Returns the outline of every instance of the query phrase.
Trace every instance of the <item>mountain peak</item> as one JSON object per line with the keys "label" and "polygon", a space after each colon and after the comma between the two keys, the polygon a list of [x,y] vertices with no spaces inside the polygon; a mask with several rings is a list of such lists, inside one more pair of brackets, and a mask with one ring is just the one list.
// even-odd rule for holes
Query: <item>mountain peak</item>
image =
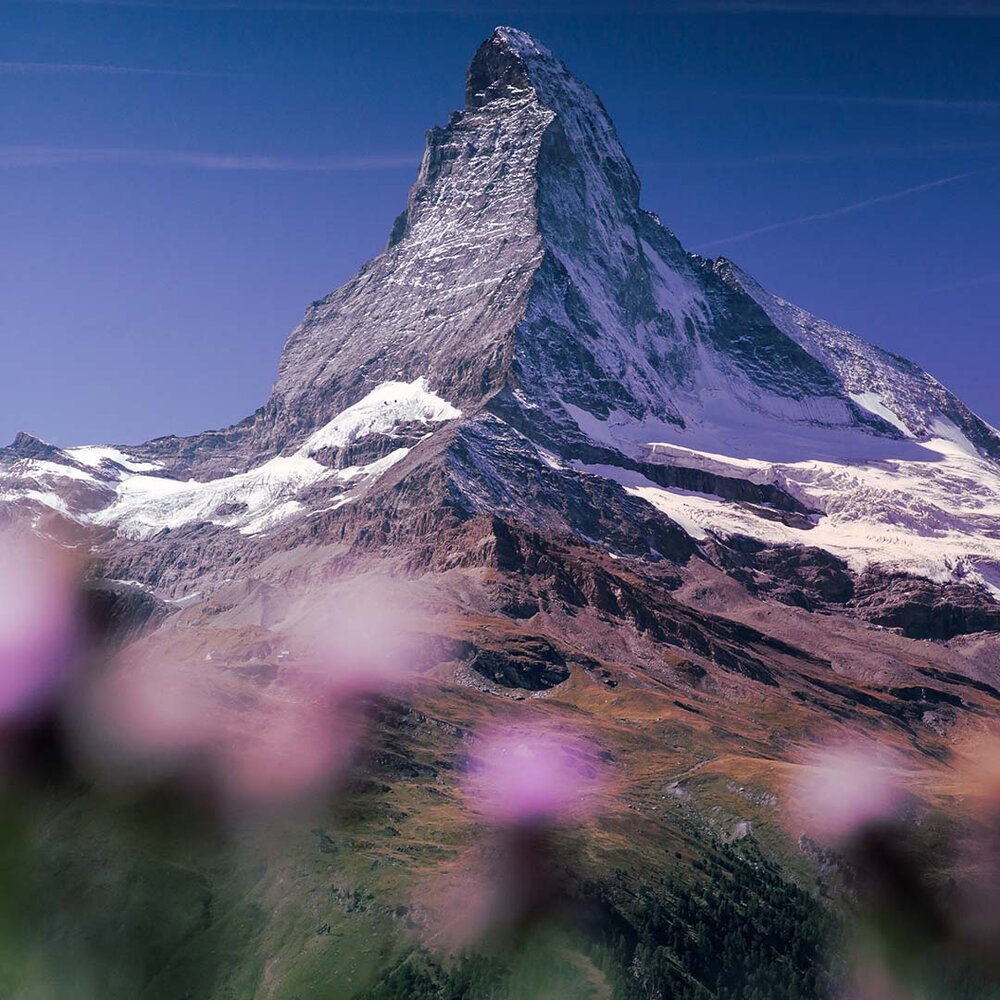
{"label": "mountain peak", "polygon": [[543,60],[563,69],[562,65],[551,52],[529,34],[513,27],[498,26],[488,39],[484,41],[475,54],[469,68],[466,85],[466,106],[470,109],[481,107],[500,96],[536,89],[536,81],[532,72],[533,65]]}
{"label": "mountain peak", "polygon": [[10,445],[0,448],[0,454],[14,459],[33,458],[44,458],[59,451],[56,447],[45,441],[24,431],[19,431]]}
{"label": "mountain peak", "polygon": [[555,58],[551,51],[529,33],[515,27],[500,25],[495,28],[491,39],[495,39],[514,53],[524,58],[537,57]]}

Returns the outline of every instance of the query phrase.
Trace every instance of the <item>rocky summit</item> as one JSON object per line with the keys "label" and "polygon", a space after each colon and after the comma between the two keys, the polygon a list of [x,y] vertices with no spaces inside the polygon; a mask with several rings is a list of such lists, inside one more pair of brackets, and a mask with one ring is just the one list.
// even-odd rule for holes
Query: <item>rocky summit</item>
{"label": "rocky summit", "polygon": [[[161,650],[235,693],[280,690],[297,668],[299,627],[315,594],[344,595],[373,579],[387,596],[405,591],[422,683],[406,709],[385,710],[380,774],[367,807],[388,816],[365,848],[380,865],[410,865],[421,877],[462,864],[451,774],[477,721],[534,711],[549,724],[590,726],[616,775],[620,809],[602,821],[602,852],[587,863],[616,913],[635,873],[689,864],[705,844],[764,829],[760,843],[804,884],[816,875],[818,854],[777,820],[782,786],[810,743],[869,738],[930,774],[915,793],[927,805],[944,803],[946,775],[973,735],[996,721],[1000,687],[1000,435],[925,371],[769,293],[731,261],[692,254],[641,200],[640,183],[600,99],[536,39],[501,26],[476,51],[467,75],[464,107],[429,133],[418,177],[382,251],[343,286],[311,305],[285,345],[271,397],[250,417],[226,429],[132,444],[55,447],[24,433],[0,452],[0,517],[11,525],[93,553],[93,588],[108,620],[127,620],[129,637]],[[298,944],[268,967],[270,982],[293,981],[309,932],[295,924]],[[298,875],[307,894],[323,880],[315,858]],[[417,914],[432,912],[436,898],[416,884]],[[402,894],[401,880],[386,879],[380,891]]]}

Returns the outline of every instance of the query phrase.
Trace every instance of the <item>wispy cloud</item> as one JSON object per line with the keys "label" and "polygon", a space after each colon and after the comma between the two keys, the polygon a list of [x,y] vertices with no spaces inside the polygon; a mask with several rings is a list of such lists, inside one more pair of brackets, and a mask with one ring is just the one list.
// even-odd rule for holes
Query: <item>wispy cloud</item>
{"label": "wispy cloud", "polygon": [[111,148],[18,147],[0,147],[0,168],[49,167],[92,164],[114,164],[150,167],[173,167],[223,171],[294,172],[338,172],[369,171],[407,167],[414,168],[419,162],[419,154],[374,154],[295,157],[249,154],[235,154],[157,149]]}
{"label": "wispy cloud", "polygon": [[956,290],[995,284],[1000,284],[1000,272],[992,272],[936,286],[929,291],[943,291]]}
{"label": "wispy cloud", "polygon": [[1000,8],[991,0],[894,0],[681,0],[673,6],[680,8],[686,7],[706,12],[735,13],[809,13],[831,15],[898,17],[971,17],[994,18],[1000,16]]}
{"label": "wispy cloud", "polygon": [[366,11],[379,12],[437,10],[458,13],[462,9],[457,1],[454,5],[435,2],[424,5],[421,0],[389,2],[358,0],[275,0],[14,0],[31,5],[146,8],[183,11],[194,10],[252,12],[256,11],[275,12],[333,12]]}
{"label": "wispy cloud", "polygon": [[183,69],[141,67],[107,64],[34,62],[16,61],[0,61],[0,73],[29,74],[58,74],[139,75],[178,77],[211,77],[223,75],[218,73]]}
{"label": "wispy cloud", "polygon": [[994,151],[1000,149],[1000,141],[979,141],[917,144],[907,145],[870,145],[804,149],[769,150],[765,152],[740,156],[711,158],[693,158],[684,162],[700,166],[730,166],[739,167],[762,164],[805,163],[821,163],[844,160],[860,160],[865,161],[877,158],[911,158],[919,156],[952,155],[967,155],[971,153]]}
{"label": "wispy cloud", "polygon": [[804,94],[768,94],[741,92],[728,93],[716,93],[711,96],[753,101],[791,103],[853,105],[910,109],[982,113],[1000,112],[1000,99],[964,99],[862,95]]}
{"label": "wispy cloud", "polygon": [[997,169],[987,168],[953,175],[842,206],[828,211],[811,214],[770,224],[729,236],[706,242],[694,249],[701,250],[744,241],[760,235],[792,227],[851,214],[879,205],[895,201],[941,187]]}

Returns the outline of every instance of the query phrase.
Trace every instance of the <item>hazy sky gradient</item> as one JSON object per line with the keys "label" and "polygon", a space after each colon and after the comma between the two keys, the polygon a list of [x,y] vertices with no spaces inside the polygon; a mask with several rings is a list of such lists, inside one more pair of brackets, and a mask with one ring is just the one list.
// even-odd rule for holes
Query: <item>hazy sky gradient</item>
{"label": "hazy sky gradient", "polygon": [[460,105],[467,61],[496,23],[512,23],[536,34],[602,95],[643,182],[643,199],[690,248],[730,256],[775,292],[922,364],[994,424],[1000,424],[1000,238],[1000,4],[986,3],[693,0],[677,3],[487,3],[182,0],[1,0],[0,16],[0,442],[22,428],[59,444],[131,441],[225,425],[253,411],[265,399],[283,343],[309,302],[340,284],[381,247],[413,181],[426,130]]}

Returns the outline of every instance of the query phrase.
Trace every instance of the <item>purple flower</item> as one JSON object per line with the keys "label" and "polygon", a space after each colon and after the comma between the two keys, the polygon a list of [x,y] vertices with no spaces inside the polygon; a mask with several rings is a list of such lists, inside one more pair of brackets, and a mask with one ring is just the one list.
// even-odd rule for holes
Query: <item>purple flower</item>
{"label": "purple flower", "polygon": [[805,821],[817,834],[831,841],[844,840],[862,831],[867,827],[893,817],[906,797],[896,774],[881,758],[876,748],[864,746],[849,746],[820,753],[798,779],[797,800]]}
{"label": "purple flower", "polygon": [[556,731],[536,728],[511,731],[495,731],[486,735],[479,744],[467,785],[467,795],[473,807],[480,809],[493,821],[505,825],[554,824],[587,815],[593,809],[593,798],[601,786],[594,748],[583,739]]}
{"label": "purple flower", "polygon": [[5,538],[0,540],[0,725],[21,720],[42,711],[69,677],[76,659],[81,631],[78,615],[77,575],[67,553],[41,543]]}

